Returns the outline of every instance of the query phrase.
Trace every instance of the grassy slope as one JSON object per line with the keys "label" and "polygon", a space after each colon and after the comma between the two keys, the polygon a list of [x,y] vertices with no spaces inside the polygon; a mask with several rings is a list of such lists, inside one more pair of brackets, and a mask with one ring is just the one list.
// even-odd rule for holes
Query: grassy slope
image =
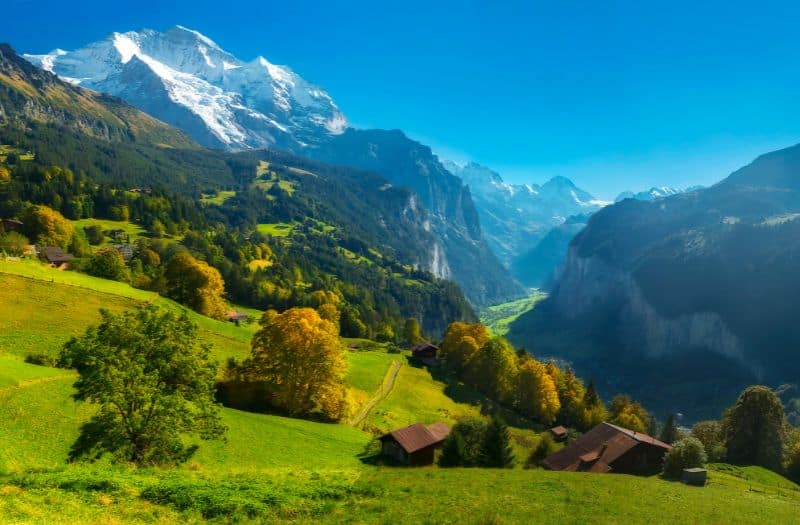
{"label": "grassy slope", "polygon": [[[0,262],[0,285],[9,299],[0,303],[0,453],[0,517],[24,523],[166,523],[195,522],[204,516],[222,519],[234,516],[268,517],[277,521],[381,523],[513,523],[533,520],[544,523],[686,522],[719,523],[792,522],[800,499],[797,486],[763,469],[716,466],[709,486],[701,490],[655,479],[517,470],[508,471],[375,468],[358,460],[370,443],[371,435],[343,425],[329,425],[225,409],[222,414],[230,430],[226,442],[204,442],[191,464],[176,471],[137,471],[104,465],[64,467],[64,459],[91,407],[71,401],[73,373],[21,363],[19,358],[32,348],[54,352],[66,337],[96,320],[95,305],[124,309],[142,301],[157,300],[154,295],[110,282],[33,265]],[[367,423],[378,431],[420,420],[426,422],[479,414],[478,396],[468,390],[449,387],[433,378],[427,370],[404,364],[394,391],[374,410]],[[392,360],[406,361],[404,355],[374,351],[349,352],[348,383],[369,394],[379,386]],[[203,337],[233,344],[228,351],[243,352],[252,330],[197,317],[203,325]],[[162,505],[144,501],[149,488],[158,487]],[[45,469],[54,473],[27,475],[22,472]],[[35,279],[1,273],[12,271],[32,275]],[[41,280],[50,278],[65,284],[55,285]]]}
{"label": "grassy slope", "polygon": [[480,316],[481,322],[487,326],[495,333],[499,335],[504,335],[508,333],[510,324],[523,314],[533,309],[538,302],[546,298],[547,294],[535,290],[532,294],[527,297],[498,305],[488,307],[480,312]]}

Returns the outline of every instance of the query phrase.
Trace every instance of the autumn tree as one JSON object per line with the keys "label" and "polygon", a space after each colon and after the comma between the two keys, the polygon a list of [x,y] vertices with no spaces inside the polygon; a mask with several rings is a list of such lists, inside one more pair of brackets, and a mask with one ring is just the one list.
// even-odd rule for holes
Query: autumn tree
{"label": "autumn tree", "polygon": [[218,270],[195,258],[187,252],[179,252],[170,259],[165,269],[166,287],[166,294],[171,298],[206,316],[219,319],[223,318],[227,307],[223,298],[224,290],[224,282]]}
{"label": "autumn tree", "polygon": [[24,227],[28,237],[35,240],[36,244],[44,246],[56,246],[66,250],[72,241],[74,230],[72,224],[57,211],[43,205],[39,205],[28,208],[23,218]]}
{"label": "autumn tree", "polygon": [[460,322],[454,322],[449,325],[445,333],[445,336],[440,346],[440,355],[447,366],[458,373],[462,373],[471,359],[478,353],[480,349],[490,338],[488,331],[485,326],[478,324],[471,324]]}
{"label": "autumn tree", "polygon": [[404,323],[404,336],[406,343],[412,346],[416,345],[422,341],[421,328],[419,322],[416,318],[407,318]]}
{"label": "autumn tree", "polygon": [[117,315],[101,309],[102,320],[99,326],[88,328],[84,334],[66,343],[59,358],[59,366],[75,368],[79,373],[74,399],[98,405],[97,413],[82,427],[80,437],[71,450],[70,457],[95,459],[107,453],[119,460],[143,465],[176,463],[186,460],[197,447],[186,443],[186,436],[196,435],[203,439],[219,438],[225,431],[219,416],[219,407],[214,401],[216,365],[210,358],[210,347],[198,343],[197,327],[185,316],[148,306]]}
{"label": "autumn tree", "polygon": [[253,337],[250,357],[241,365],[241,376],[248,380],[265,382],[271,386],[273,393],[271,402],[273,406],[292,416],[316,416],[329,420],[338,420],[347,414],[346,391],[343,380],[347,365],[345,353],[339,343],[337,330],[333,323],[320,317],[313,308],[293,308],[279,314],[274,312],[262,318],[262,328]]}
{"label": "autumn tree", "polygon": [[609,422],[618,426],[638,432],[647,433],[653,425],[652,418],[646,410],[640,403],[632,401],[630,397],[626,395],[619,394],[612,399],[609,411]]}
{"label": "autumn tree", "polygon": [[556,386],[551,377],[547,372],[545,365],[532,358],[524,358],[520,364],[517,385],[517,406],[523,414],[546,424],[553,423],[561,407]]}
{"label": "autumn tree", "polygon": [[751,386],[743,391],[732,409],[728,411],[725,423],[727,457],[731,462],[743,464],[759,465],[774,470],[780,470],[782,461],[785,436],[784,408],[780,400],[772,390],[765,386]]}

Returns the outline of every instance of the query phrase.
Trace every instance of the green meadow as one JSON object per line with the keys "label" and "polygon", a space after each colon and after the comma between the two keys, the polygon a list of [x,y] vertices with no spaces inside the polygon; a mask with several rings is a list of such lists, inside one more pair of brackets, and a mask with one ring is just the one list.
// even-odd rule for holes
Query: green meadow
{"label": "green meadow", "polygon": [[[54,270],[35,262],[0,261],[0,426],[0,522],[47,524],[250,522],[257,523],[446,523],[487,524],[520,523],[790,523],[796,520],[800,486],[762,468],[712,464],[709,484],[701,489],[650,477],[549,472],[518,467],[510,470],[476,469],[403,468],[374,465],[377,434],[414,422],[455,421],[462,416],[479,416],[489,405],[477,392],[441,379],[439,371],[414,366],[405,353],[387,353],[387,346],[364,340],[342,340],[348,351],[349,367],[346,378],[360,404],[379,399],[359,428],[344,424],[328,424],[223,408],[222,415],[228,431],[224,440],[203,442],[191,460],[177,469],[139,469],[105,462],[70,464],[65,460],[83,422],[92,415],[93,406],[72,400],[75,372],[23,363],[23,358],[32,352],[54,356],[65,341],[98,320],[98,308],[120,311],[149,301],[178,310],[181,306],[150,292],[72,272]],[[203,340],[213,345],[218,360],[246,355],[255,325],[237,326],[188,313],[199,324]],[[512,438],[519,464],[538,438],[533,428],[512,428]],[[401,365],[391,390],[380,391],[395,362]]]}

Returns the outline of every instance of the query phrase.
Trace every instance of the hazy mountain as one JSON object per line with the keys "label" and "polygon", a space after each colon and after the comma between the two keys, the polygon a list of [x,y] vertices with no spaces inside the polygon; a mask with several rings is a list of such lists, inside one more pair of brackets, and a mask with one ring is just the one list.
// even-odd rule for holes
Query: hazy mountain
{"label": "hazy mountain", "polygon": [[619,202],[625,199],[631,198],[642,201],[650,201],[686,192],[696,191],[703,188],[700,186],[693,186],[683,189],[666,186],[659,187],[653,187],[648,190],[638,192],[626,191],[621,193],[616,197],[614,202]]}
{"label": "hazy mountain", "polygon": [[524,291],[500,263],[484,239],[478,212],[467,187],[460,178],[447,171],[429,147],[412,140],[399,131],[348,129],[345,133],[332,138],[307,152],[310,156],[326,162],[358,167],[382,173],[392,184],[412,188],[420,196],[420,203],[410,203],[409,210],[419,207],[427,209],[430,215],[429,229],[438,240],[432,245],[419,248],[431,254],[431,271],[438,277],[455,279],[462,287],[468,298],[476,305],[496,304],[522,295]]}
{"label": "hazy mountain", "polygon": [[773,384],[796,382],[800,373],[800,325],[797,321],[795,303],[800,291],[800,242],[800,145],[764,155],[713,187],[651,201],[628,199],[595,213],[570,246],[567,260],[549,299],[514,324],[511,332],[517,343],[533,345],[539,355],[553,355],[570,360],[582,374],[594,377],[608,393],[627,390],[657,409],[700,416],[715,415],[743,385],[754,382]]}
{"label": "hazy mountain", "polygon": [[443,165],[452,173],[460,177],[470,188],[487,241],[504,264],[513,268],[512,261],[535,247],[553,227],[561,225],[569,216],[594,212],[607,203],[595,199],[591,194],[577,187],[566,177],[554,177],[541,186],[536,184],[510,184],[505,182],[497,172],[475,163],[459,164],[446,160]]}
{"label": "hazy mountain", "polygon": [[162,120],[183,129],[203,145],[230,149],[261,148],[274,145],[295,148],[314,143],[327,136],[342,133],[348,123],[333,101],[323,89],[307,82],[287,67],[274,65],[261,56],[249,61],[240,60],[200,33],[180,26],[162,32],[147,29],[122,33],[112,33],[106,38],[73,51],[55,50],[45,55],[24,55],[28,60],[74,84],[119,96],[141,109]]}

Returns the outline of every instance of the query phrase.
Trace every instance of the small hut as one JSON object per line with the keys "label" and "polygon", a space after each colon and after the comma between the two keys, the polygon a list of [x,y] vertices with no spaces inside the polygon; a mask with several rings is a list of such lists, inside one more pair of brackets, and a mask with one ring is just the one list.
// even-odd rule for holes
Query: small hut
{"label": "small hut", "polygon": [[60,266],[65,264],[72,260],[74,257],[71,253],[67,253],[58,247],[48,246],[39,250],[40,255],[50,264],[56,266]]}
{"label": "small hut", "polygon": [[449,434],[452,429],[441,421],[427,426],[420,423],[415,424],[392,431],[380,437],[382,445],[382,454],[391,457],[401,463],[409,465],[428,465],[433,463],[435,450],[441,447],[444,440]]}
{"label": "small hut", "polygon": [[562,442],[567,440],[568,436],[568,429],[565,427],[560,425],[550,429],[549,431],[554,441],[558,442]]}

